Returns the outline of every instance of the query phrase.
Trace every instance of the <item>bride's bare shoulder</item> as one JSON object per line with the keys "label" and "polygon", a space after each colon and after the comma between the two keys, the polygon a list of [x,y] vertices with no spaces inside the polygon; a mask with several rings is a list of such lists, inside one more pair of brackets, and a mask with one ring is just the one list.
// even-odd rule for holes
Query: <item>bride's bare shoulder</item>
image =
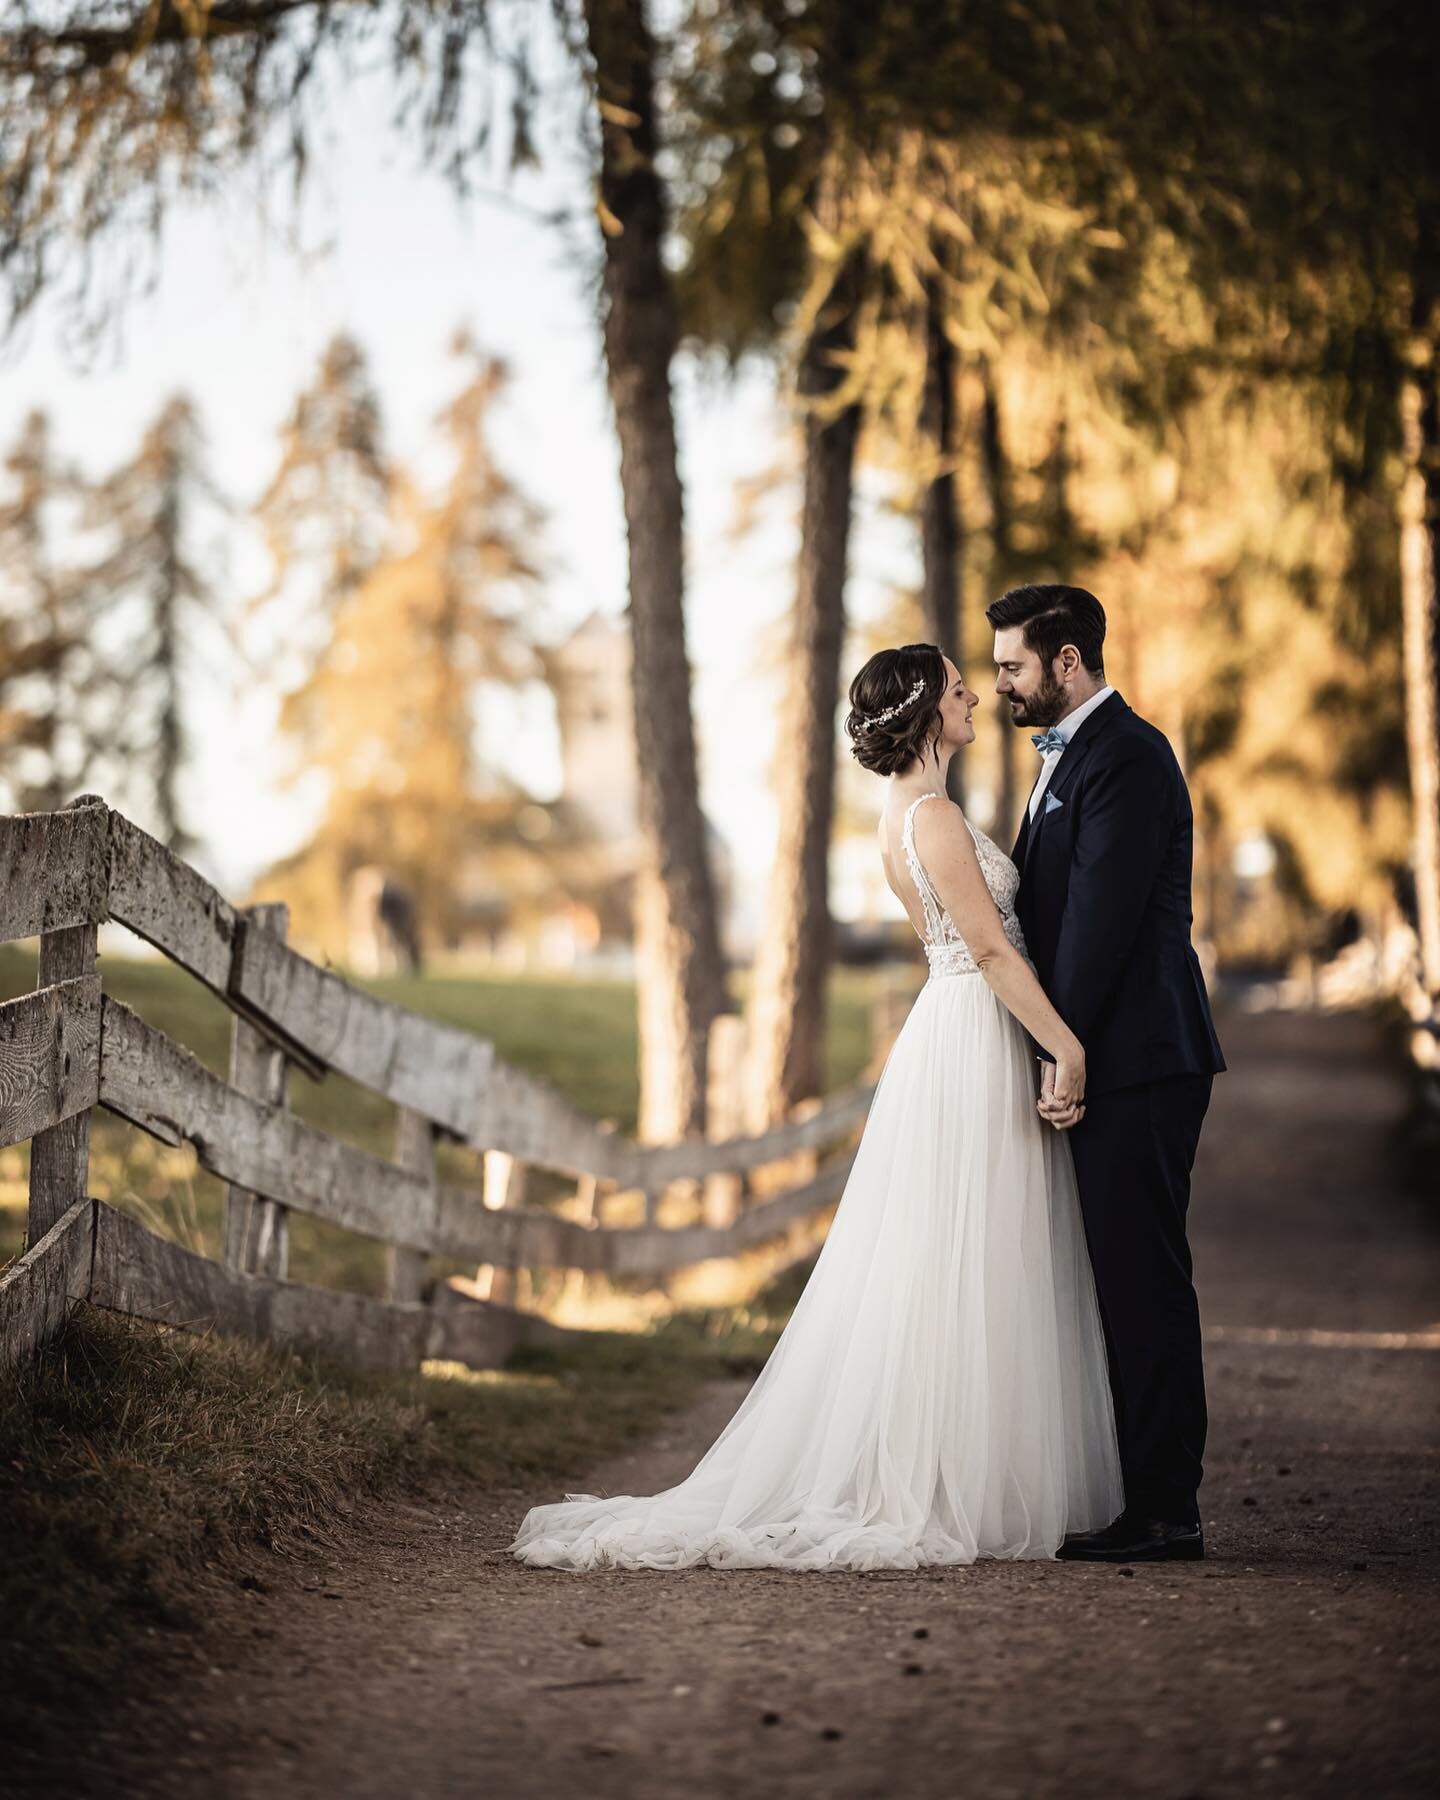
{"label": "bride's bare shoulder", "polygon": [[934,793],[920,797],[923,804],[916,803],[914,814],[914,826],[917,831],[923,829],[932,833],[939,823],[943,828],[952,829],[965,823],[965,816],[960,806],[944,793]]}
{"label": "bride's bare shoulder", "polygon": [[974,839],[962,808],[945,794],[930,796],[930,803],[916,806],[912,828],[917,848],[923,854],[928,849],[932,855],[950,852],[963,856],[974,854]]}

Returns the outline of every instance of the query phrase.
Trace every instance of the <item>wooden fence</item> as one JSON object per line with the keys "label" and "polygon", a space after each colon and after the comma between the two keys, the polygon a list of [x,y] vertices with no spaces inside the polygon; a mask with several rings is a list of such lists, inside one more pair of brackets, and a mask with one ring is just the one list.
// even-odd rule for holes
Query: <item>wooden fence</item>
{"label": "wooden fence", "polygon": [[[861,1085],[759,1136],[641,1146],[583,1115],[547,1085],[504,1063],[488,1040],[379,1000],[286,945],[287,908],[280,902],[238,910],[188,865],[93,795],[59,812],[0,817],[0,942],[39,936],[37,989],[0,1005],[0,1145],[32,1140],[26,1251],[0,1281],[0,1366],[52,1336],[79,1300],[153,1320],[316,1347],[359,1366],[412,1367],[429,1356],[494,1367],[519,1343],[568,1339],[575,1334],[454,1282],[427,1282],[427,1258],[468,1259],[497,1271],[538,1268],[651,1276],[764,1243],[839,1198],[851,1161],[844,1144],[863,1120],[874,1088]],[[87,1193],[90,1113],[97,1103],[171,1145],[191,1144],[201,1165],[227,1182],[223,1262],[193,1253]],[[119,920],[205,984],[234,1014],[228,1081],[103,990],[96,957],[97,926]],[[397,1108],[394,1154],[388,1160],[335,1139],[287,1110],[287,1070],[292,1063],[316,1079],[333,1070],[388,1098]],[[289,1280],[287,1218],[296,1209],[388,1245],[385,1299],[341,1292]],[[574,1178],[572,1217],[520,1204],[531,1165]],[[437,1180],[435,1146],[442,1137],[482,1152],[482,1186],[461,1188]],[[659,1223],[659,1199],[679,1182],[697,1192],[699,1218],[680,1228]],[[644,1194],[644,1224],[620,1227],[602,1223],[602,1200],[622,1191]],[[756,1172],[800,1158],[809,1168],[794,1185],[758,1198],[752,1190]]]}

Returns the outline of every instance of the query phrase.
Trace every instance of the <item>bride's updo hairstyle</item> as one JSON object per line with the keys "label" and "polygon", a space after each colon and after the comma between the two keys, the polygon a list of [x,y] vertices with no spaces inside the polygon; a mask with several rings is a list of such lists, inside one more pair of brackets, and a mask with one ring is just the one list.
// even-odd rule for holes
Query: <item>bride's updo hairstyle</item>
{"label": "bride's updo hairstyle", "polygon": [[853,754],[864,768],[884,777],[902,771],[915,759],[923,760],[940,736],[939,704],[945,692],[946,676],[942,651],[935,645],[922,643],[880,650],[867,661],[852,680],[849,691],[851,709],[844,722]]}

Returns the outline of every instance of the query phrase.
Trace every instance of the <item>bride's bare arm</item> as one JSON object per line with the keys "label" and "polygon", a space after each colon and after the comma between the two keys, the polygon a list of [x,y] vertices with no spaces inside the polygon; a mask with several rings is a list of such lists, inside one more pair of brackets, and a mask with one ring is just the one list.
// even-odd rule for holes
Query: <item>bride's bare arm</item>
{"label": "bride's bare arm", "polygon": [[917,852],[939,896],[989,987],[1039,1044],[1056,1059],[1055,1088],[1048,1104],[1063,1113],[1084,1098],[1085,1055],[1078,1039],[1053,1006],[1029,964],[1006,937],[1001,917],[981,871],[974,840],[959,808],[945,799],[934,807],[924,806],[916,810],[913,828]]}

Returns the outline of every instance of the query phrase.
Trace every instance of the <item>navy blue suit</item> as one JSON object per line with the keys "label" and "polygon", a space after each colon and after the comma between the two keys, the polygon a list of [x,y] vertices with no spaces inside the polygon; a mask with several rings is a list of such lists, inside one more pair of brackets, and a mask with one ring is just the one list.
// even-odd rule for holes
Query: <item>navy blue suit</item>
{"label": "navy blue suit", "polygon": [[1225,1068],[1197,956],[1190,941],[1193,815],[1183,775],[1166,737],[1130,709],[1118,693],[1110,695],[1082,722],[1055,769],[1033,820],[1024,820],[1012,855],[1021,875],[1016,909],[1040,982],[1087,1052],[1086,1117],[1069,1134],[1108,1354],[1127,1506],[1175,1523],[1196,1521],[1206,1424],[1199,1318],[1185,1228],[1190,1175],[1214,1075]]}

